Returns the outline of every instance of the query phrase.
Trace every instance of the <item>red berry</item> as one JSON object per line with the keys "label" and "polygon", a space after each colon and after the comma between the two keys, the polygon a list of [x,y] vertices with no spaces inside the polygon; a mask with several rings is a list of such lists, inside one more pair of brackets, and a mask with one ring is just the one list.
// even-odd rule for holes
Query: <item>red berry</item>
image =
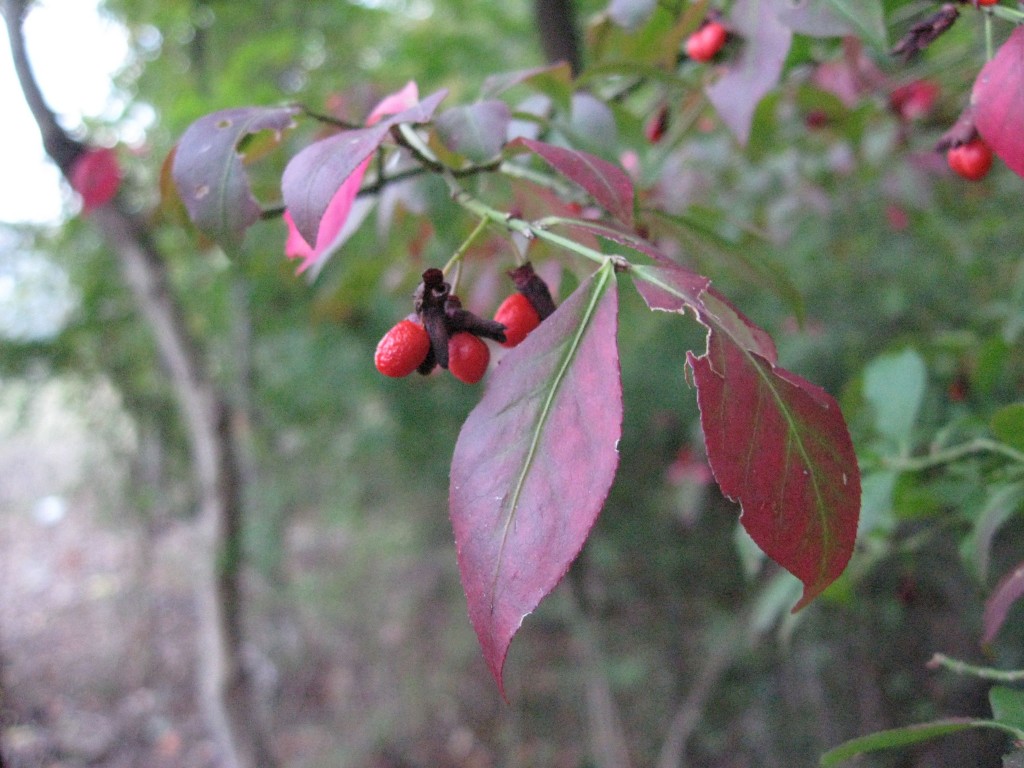
{"label": "red berry", "polygon": [[490,352],[488,346],[478,337],[471,333],[465,331],[456,333],[450,337],[448,345],[449,365],[449,371],[459,380],[469,384],[474,384],[481,380],[487,369],[490,359]]}
{"label": "red berry", "polygon": [[704,62],[710,61],[721,49],[725,43],[728,36],[726,28],[720,22],[712,21],[705,24],[693,33],[687,40],[685,46],[685,51],[688,57],[695,61]]}
{"label": "red berry", "polygon": [[527,335],[540,324],[540,317],[536,310],[525,295],[518,293],[513,293],[504,300],[494,315],[494,319],[505,326],[506,341],[501,345],[505,347],[514,347],[524,340]]}
{"label": "red berry", "polygon": [[891,110],[905,120],[916,120],[928,115],[935,103],[939,94],[939,85],[931,80],[920,79],[908,83],[892,91],[889,96],[889,105]]}
{"label": "red berry", "polygon": [[989,6],[997,4],[999,0],[977,0],[979,6]]}
{"label": "red berry", "polygon": [[417,369],[427,356],[431,346],[429,336],[423,326],[417,322],[408,319],[404,319],[391,328],[382,338],[377,346],[374,361],[379,372],[386,376],[397,378],[407,376]]}
{"label": "red berry", "polygon": [[76,158],[71,167],[69,177],[71,186],[82,198],[82,211],[86,213],[109,202],[115,195],[120,184],[122,175],[115,150],[108,148],[88,149]]}
{"label": "red berry", "polygon": [[978,181],[985,177],[991,168],[993,161],[993,153],[981,138],[976,138],[968,142],[951,148],[947,151],[947,160],[951,169],[964,178],[973,181]]}

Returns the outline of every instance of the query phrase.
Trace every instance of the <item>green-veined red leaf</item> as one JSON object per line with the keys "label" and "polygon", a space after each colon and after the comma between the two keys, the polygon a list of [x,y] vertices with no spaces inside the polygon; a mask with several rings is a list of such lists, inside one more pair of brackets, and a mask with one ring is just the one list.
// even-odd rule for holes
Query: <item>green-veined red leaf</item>
{"label": "green-veined red leaf", "polygon": [[776,365],[774,345],[768,335],[702,282],[703,278],[679,266],[633,267],[638,290],[652,309],[680,312],[689,307],[708,329],[707,349],[703,355],[687,354],[694,377],[709,463],[722,492],[742,505],[741,523],[762,550],[803,582],[804,592],[794,611],[806,605],[842,573],[854,549],[860,508],[860,478],[852,441],[838,405],[826,391]]}

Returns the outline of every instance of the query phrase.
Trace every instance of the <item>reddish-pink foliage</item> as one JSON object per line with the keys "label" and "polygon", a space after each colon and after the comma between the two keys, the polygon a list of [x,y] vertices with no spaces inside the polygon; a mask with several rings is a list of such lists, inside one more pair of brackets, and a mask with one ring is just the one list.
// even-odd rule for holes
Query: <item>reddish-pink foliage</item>
{"label": "reddish-pink foliage", "polygon": [[1012,170],[1019,175],[1024,176],[1024,27],[1017,27],[991,60],[984,65],[975,82],[972,95],[973,114],[975,127],[990,149]]}
{"label": "reddish-pink foliage", "polygon": [[622,399],[616,335],[617,297],[612,270],[604,268],[582,285],[495,368],[484,396],[463,425],[454,452],[450,480],[450,509],[462,582],[467,596],[469,614],[486,661],[499,687],[503,689],[502,671],[510,642],[525,618],[559,582],[582,547],[604,503],[618,466],[618,441],[621,433]]}

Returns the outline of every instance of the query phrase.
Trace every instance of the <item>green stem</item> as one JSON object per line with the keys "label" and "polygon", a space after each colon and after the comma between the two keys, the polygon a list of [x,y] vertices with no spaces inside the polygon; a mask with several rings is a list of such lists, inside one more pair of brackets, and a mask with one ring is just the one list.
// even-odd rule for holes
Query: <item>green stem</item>
{"label": "green stem", "polygon": [[501,227],[510,232],[519,234],[529,240],[538,239],[551,243],[599,264],[603,264],[611,259],[619,272],[629,268],[629,262],[623,257],[609,255],[583,245],[573,240],[551,232],[536,222],[530,222],[495,209],[471,195],[460,187],[450,175],[445,175],[455,202],[477,216]]}
{"label": "green stem", "polygon": [[993,57],[994,53],[992,15],[991,11],[987,10],[984,15],[984,28],[986,57],[986,61],[990,61]]}
{"label": "green stem", "polygon": [[1024,464],[1024,454],[1008,445],[988,438],[978,438],[971,441],[942,451],[919,457],[892,457],[883,459],[882,464],[887,468],[899,471],[918,471],[953,462],[966,456],[978,453],[995,453],[1006,457],[1018,463]]}
{"label": "green stem", "polygon": [[452,268],[458,265],[459,269],[453,281],[452,293],[456,292],[456,284],[461,273],[461,264],[465,255],[486,228],[489,222],[487,218],[481,217],[476,226],[470,234],[457,249],[442,269],[442,271],[446,276]]}
{"label": "green stem", "polygon": [[1004,683],[1015,683],[1024,681],[1024,670],[1001,670],[993,668],[977,666],[952,658],[940,653],[935,653],[927,665],[931,669],[941,667],[958,674],[969,675],[979,678]]}
{"label": "green stem", "polygon": [[1002,5],[995,5],[988,8],[987,12],[1000,18],[1018,24],[1024,22],[1024,12]]}
{"label": "green stem", "polygon": [[308,117],[319,122],[344,130],[355,130],[364,127],[364,126],[346,121],[333,116],[318,112],[298,103],[299,109]]}
{"label": "green stem", "polygon": [[523,179],[553,191],[563,197],[571,197],[577,192],[573,187],[557,179],[532,170],[526,167],[503,161],[499,167],[500,172],[508,176]]}

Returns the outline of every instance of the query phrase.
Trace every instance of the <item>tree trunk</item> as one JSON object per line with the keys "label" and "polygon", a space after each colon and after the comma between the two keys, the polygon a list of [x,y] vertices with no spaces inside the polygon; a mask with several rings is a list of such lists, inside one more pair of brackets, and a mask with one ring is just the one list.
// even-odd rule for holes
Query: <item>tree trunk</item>
{"label": "tree trunk", "polygon": [[535,0],[534,7],[536,24],[546,59],[553,63],[564,61],[568,63],[574,76],[579,73],[581,66],[580,48],[576,26],[576,15],[573,0]]}
{"label": "tree trunk", "polygon": [[[197,524],[200,548],[196,555],[196,587],[199,631],[198,666],[201,706],[228,768],[261,768],[275,764],[259,714],[250,677],[243,662],[241,559],[242,488],[228,405],[204,366],[196,340],[189,334],[180,307],[171,289],[165,264],[145,224],[115,200],[90,212],[90,220],[108,242],[138,309],[150,329],[161,360],[170,379],[189,440],[199,505]],[[4,9],[11,50],[21,87],[38,125],[47,151],[67,177],[74,160],[85,148],[65,134],[41,95],[26,55],[22,33],[25,0],[5,0]]]}

